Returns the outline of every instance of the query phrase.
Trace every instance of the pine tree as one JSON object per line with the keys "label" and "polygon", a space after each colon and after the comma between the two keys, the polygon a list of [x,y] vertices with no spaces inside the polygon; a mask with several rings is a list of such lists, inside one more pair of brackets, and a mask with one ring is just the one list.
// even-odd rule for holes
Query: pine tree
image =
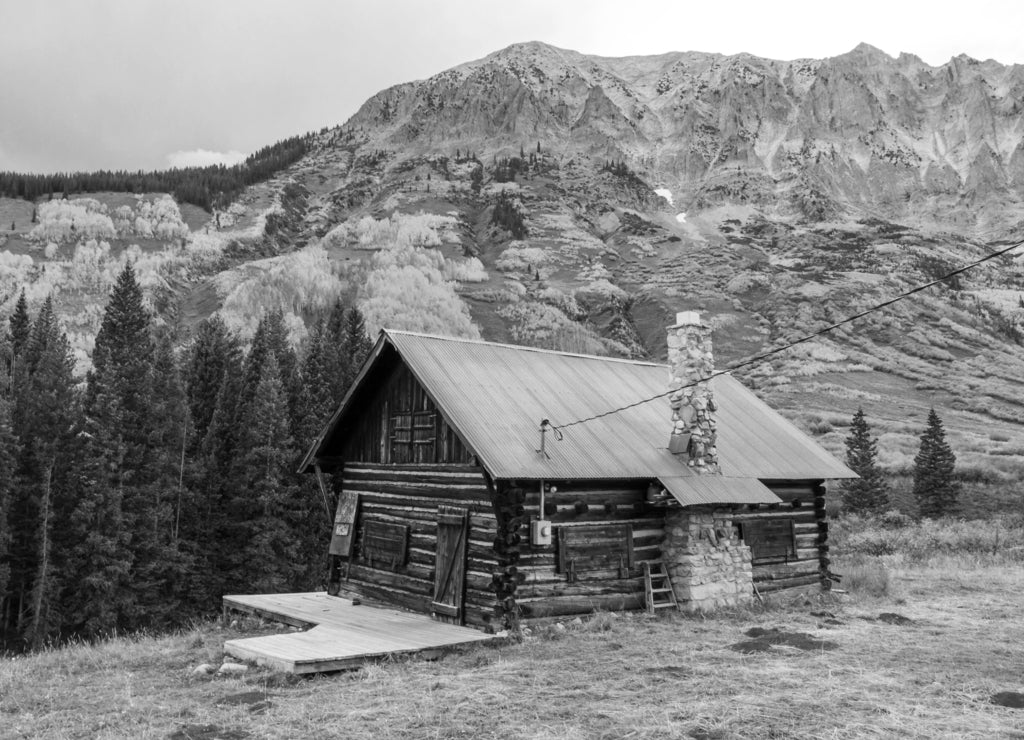
{"label": "pine tree", "polygon": [[368,336],[363,316],[357,308],[353,307],[346,312],[345,332],[342,347],[342,361],[347,367],[347,371],[344,377],[344,386],[340,394],[335,400],[335,405],[339,404],[345,394],[354,381],[373,345]]}
{"label": "pine tree", "polygon": [[339,298],[333,306],[326,322],[324,336],[325,372],[329,385],[331,404],[336,406],[344,396],[352,372],[348,356],[345,349],[347,332],[347,323],[346,308]]}
{"label": "pine tree", "polygon": [[913,493],[918,502],[920,514],[925,517],[938,517],[954,514],[957,509],[957,503],[960,491],[960,484],[955,475],[956,458],[945,438],[945,434],[941,420],[933,408],[929,413],[926,429],[920,439],[920,447],[915,459],[913,478]]}
{"label": "pine tree", "polygon": [[299,523],[305,514],[299,502],[294,470],[296,452],[288,423],[287,397],[276,358],[271,352],[263,363],[255,393],[246,410],[240,436],[239,454],[235,460],[234,475],[242,484],[236,492],[233,508],[234,519],[243,524],[243,541],[235,559],[233,571],[234,585],[259,592],[278,592],[290,590],[303,566],[299,554]]}
{"label": "pine tree", "polygon": [[148,449],[144,467],[137,472],[139,480],[138,494],[142,500],[137,508],[143,518],[136,520],[134,556],[136,566],[131,575],[139,617],[137,623],[160,627],[168,627],[188,614],[185,593],[185,585],[191,569],[191,550],[180,535],[182,518],[194,518],[190,485],[191,475],[186,476],[186,454],[189,435],[189,421],[186,400],[170,340],[165,334],[156,343],[152,368],[152,399],[149,411],[147,443]]}
{"label": "pine tree", "polygon": [[73,434],[78,410],[73,376],[74,360],[67,338],[59,329],[52,302],[48,297],[33,325],[23,352],[25,359],[15,377],[13,427],[20,442],[17,470],[18,479],[17,530],[19,534],[11,562],[16,563],[19,610],[17,622],[23,638],[31,647],[39,647],[61,628],[59,563],[65,554],[63,550],[64,523],[74,498],[68,475],[75,465]]}
{"label": "pine tree", "polygon": [[859,479],[843,481],[841,492],[844,509],[851,513],[882,513],[889,507],[888,486],[883,473],[877,465],[877,440],[871,437],[870,429],[861,407],[852,418],[850,433],[846,441],[846,462],[848,467],[859,475]]}
{"label": "pine tree", "polygon": [[198,521],[190,524],[189,531],[184,535],[186,540],[205,543],[196,553],[197,561],[191,581],[191,601],[202,605],[215,606],[221,595],[233,591],[230,571],[239,547],[244,546],[244,536],[231,508],[238,482],[232,475],[233,461],[239,450],[239,438],[242,421],[240,417],[243,365],[241,353],[229,352],[225,357],[225,368],[209,425],[200,449],[197,476],[197,490],[202,491],[197,501]]}
{"label": "pine tree", "polygon": [[5,633],[9,625],[9,613],[8,604],[10,603],[8,587],[10,583],[11,571],[10,559],[12,540],[12,512],[14,497],[15,442],[11,428],[9,402],[0,396],[0,634]]}
{"label": "pine tree", "polygon": [[214,316],[200,324],[187,361],[185,384],[191,416],[191,422],[194,428],[194,448],[201,446],[211,422],[225,374],[233,362],[240,363],[241,353],[237,340],[219,317]]}
{"label": "pine tree", "polygon": [[149,436],[154,426],[152,416],[153,386],[152,382],[153,352],[149,315],[131,263],[127,261],[111,293],[95,343],[92,371],[88,374],[84,412],[87,464],[82,465],[78,506],[72,519],[76,537],[75,562],[79,566],[72,599],[81,628],[89,635],[105,634],[119,628],[135,628],[145,621],[143,606],[148,593],[163,586],[154,584],[148,578],[163,550],[153,539],[152,521],[160,516],[149,490],[153,474]]}
{"label": "pine tree", "polygon": [[335,409],[331,378],[330,357],[333,352],[329,352],[326,321],[320,320],[313,328],[302,367],[301,435],[298,441],[300,450],[305,450],[321,430]]}
{"label": "pine tree", "polygon": [[[24,289],[20,293],[19,297],[9,321],[9,332],[10,348],[14,358],[20,358],[24,353],[31,331],[31,324]],[[15,359],[15,366],[18,360]]]}
{"label": "pine tree", "polygon": [[249,353],[246,358],[241,399],[241,412],[244,417],[246,408],[253,398],[265,365],[269,356],[273,355],[278,365],[280,377],[288,403],[288,422],[294,435],[301,425],[299,417],[300,399],[301,393],[297,359],[288,339],[288,332],[284,322],[283,312],[278,309],[269,312],[262,317],[255,332]]}

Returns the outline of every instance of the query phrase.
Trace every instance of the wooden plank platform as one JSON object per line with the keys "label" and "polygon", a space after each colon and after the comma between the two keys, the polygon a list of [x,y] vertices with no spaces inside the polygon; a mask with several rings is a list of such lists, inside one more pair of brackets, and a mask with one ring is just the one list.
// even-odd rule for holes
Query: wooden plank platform
{"label": "wooden plank platform", "polygon": [[252,613],[278,622],[309,629],[303,632],[230,640],[225,642],[224,653],[281,671],[295,673],[313,673],[353,668],[365,662],[396,654],[418,653],[439,654],[450,647],[491,640],[495,637],[470,628],[438,622],[428,616],[361,604],[356,606],[348,599],[316,592],[306,593],[223,596],[224,611],[234,610]]}

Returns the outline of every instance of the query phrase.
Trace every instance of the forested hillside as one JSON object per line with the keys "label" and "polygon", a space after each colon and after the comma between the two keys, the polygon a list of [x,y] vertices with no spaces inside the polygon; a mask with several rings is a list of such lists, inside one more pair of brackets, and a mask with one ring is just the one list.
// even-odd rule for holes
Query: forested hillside
{"label": "forested hillside", "polygon": [[107,303],[84,385],[76,380],[70,346],[49,298],[33,317],[22,294],[0,344],[5,363],[0,422],[0,651],[40,646],[70,635],[89,637],[146,628],[167,629],[217,609],[221,595],[234,592],[278,592],[321,588],[325,577],[326,542],[333,502],[325,497],[312,477],[295,474],[298,459],[340,400],[369,345],[361,314],[339,302],[312,321],[311,338],[303,354],[293,351],[279,310],[262,315],[247,353],[238,338],[217,317],[199,324],[190,350],[178,356],[166,331],[154,323],[130,262],[120,271]]}
{"label": "forested hillside", "polygon": [[258,150],[246,158],[241,164],[230,166],[191,167],[149,172],[107,171],[41,174],[0,172],[0,197],[20,198],[33,202],[41,198],[51,200],[55,197],[101,192],[146,193],[160,192],[171,193],[180,203],[190,203],[209,211],[215,208],[226,208],[245,187],[262,181],[300,159],[305,154],[313,133],[289,138]]}

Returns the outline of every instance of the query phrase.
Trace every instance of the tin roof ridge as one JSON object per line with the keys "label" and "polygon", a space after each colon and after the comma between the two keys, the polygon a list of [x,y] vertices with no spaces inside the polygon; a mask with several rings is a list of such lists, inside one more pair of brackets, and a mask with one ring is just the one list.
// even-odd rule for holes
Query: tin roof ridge
{"label": "tin roof ridge", "polygon": [[420,332],[382,328],[382,332],[389,336],[401,335],[469,344],[474,344],[512,349],[518,351],[526,351],[552,355],[621,363],[632,365],[653,367],[668,368],[667,363],[662,363],[624,358],[561,351],[534,347],[530,346],[488,341],[480,339],[471,339]]}

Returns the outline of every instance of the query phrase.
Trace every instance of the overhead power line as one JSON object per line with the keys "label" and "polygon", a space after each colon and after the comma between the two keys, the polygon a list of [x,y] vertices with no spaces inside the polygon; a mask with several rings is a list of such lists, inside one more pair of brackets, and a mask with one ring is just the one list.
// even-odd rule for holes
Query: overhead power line
{"label": "overhead power line", "polygon": [[647,398],[588,417],[559,425],[552,425],[552,430],[561,430],[609,416],[665,397],[681,389],[695,386],[700,382],[706,382],[712,379],[761,362],[766,359],[835,330],[840,327],[883,309],[913,295],[975,268],[984,263],[1002,256],[1024,245],[1023,240],[988,254],[977,260],[952,271],[936,279],[908,290],[894,297],[786,344],[761,353],[713,373],[706,378],[677,387]]}

